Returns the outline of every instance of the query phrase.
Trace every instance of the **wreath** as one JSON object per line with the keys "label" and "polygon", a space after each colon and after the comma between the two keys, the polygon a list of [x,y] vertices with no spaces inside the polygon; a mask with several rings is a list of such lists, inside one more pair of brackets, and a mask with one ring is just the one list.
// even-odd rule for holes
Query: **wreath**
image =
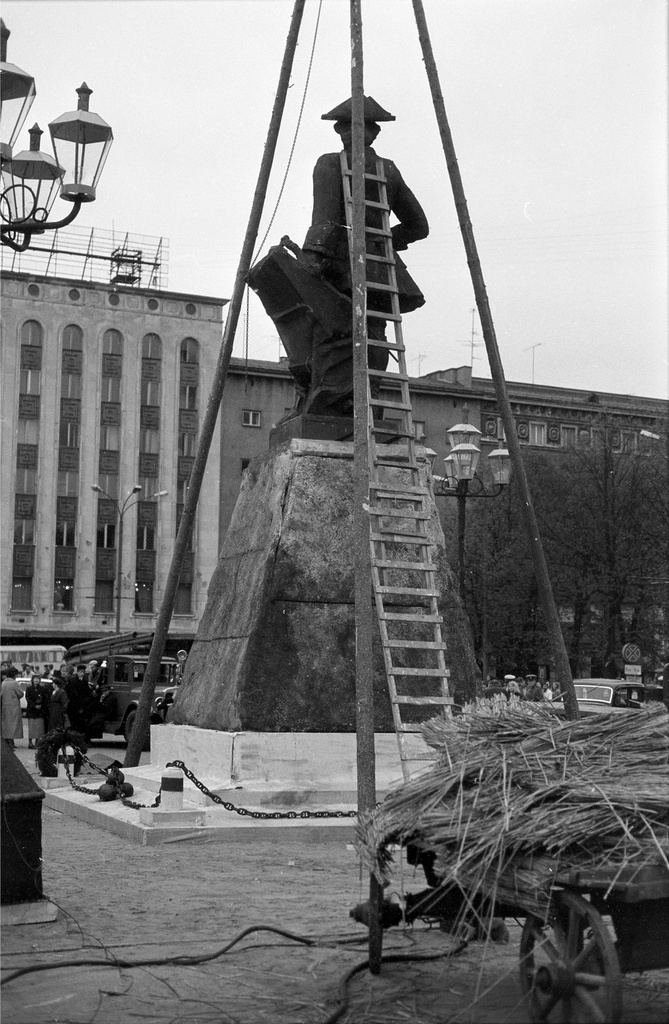
{"label": "wreath", "polygon": [[87,749],[87,744],[84,736],[80,732],[70,729],[56,729],[50,731],[37,741],[35,760],[36,765],[43,777],[56,777],[58,773],[57,766],[57,759],[60,751],[65,745],[74,748],[74,757],[73,774],[78,776],[83,764],[83,755]]}

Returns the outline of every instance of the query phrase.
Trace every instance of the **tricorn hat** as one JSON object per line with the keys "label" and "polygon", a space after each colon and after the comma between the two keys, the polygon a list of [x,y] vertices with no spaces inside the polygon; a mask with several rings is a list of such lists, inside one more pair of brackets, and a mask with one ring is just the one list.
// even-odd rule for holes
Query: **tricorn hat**
{"label": "tricorn hat", "polygon": [[[364,120],[368,122],[391,121],[396,120],[395,116],[391,114],[379,105],[372,97],[364,96]],[[322,115],[322,119],[340,122],[350,122],[352,119],[352,99],[349,98],[328,112]]]}

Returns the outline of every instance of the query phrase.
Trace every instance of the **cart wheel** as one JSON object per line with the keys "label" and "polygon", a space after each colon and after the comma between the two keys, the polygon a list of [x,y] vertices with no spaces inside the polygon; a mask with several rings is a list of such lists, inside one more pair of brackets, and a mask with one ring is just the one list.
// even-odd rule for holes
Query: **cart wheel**
{"label": "cart wheel", "polygon": [[615,945],[600,914],[589,902],[579,895],[564,891],[554,897],[547,922],[531,914],[526,918],[520,943],[520,963],[521,985],[532,1022],[561,1022],[565,1024],[620,1024],[622,1012],[622,979]]}

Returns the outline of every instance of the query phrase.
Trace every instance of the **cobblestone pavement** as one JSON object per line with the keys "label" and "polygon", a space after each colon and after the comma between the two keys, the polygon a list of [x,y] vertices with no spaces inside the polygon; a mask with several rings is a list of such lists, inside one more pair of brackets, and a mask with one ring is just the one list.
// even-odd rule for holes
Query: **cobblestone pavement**
{"label": "cobblestone pavement", "polygon": [[[145,847],[45,807],[43,813],[44,894],[61,909],[56,922],[3,928],[3,973],[31,964],[68,965],[18,978],[3,987],[3,1024],[129,1024],[142,1021],[176,1024],[325,1024],[337,1009],[343,976],[367,958],[366,930],[348,917],[349,908],[366,898],[368,882],[361,874],[354,850],[344,842],[310,843],[278,835],[275,841],[231,843],[205,836]],[[364,970],[348,986],[349,1003],[340,1020],[346,1024],[496,1024],[527,1021],[518,986],[519,927],[512,923],[509,945],[473,943],[454,958],[386,963],[376,978]],[[659,1024],[669,1018],[669,970],[625,977],[624,1024]],[[436,956],[453,950],[452,940],[440,930],[419,926],[410,930],[391,929],[384,935],[384,955]],[[255,924],[321,939],[319,945],[306,945],[267,931],[249,934],[228,952],[198,965],[72,966],[72,961],[167,961],[178,956],[209,956]],[[399,881],[421,889],[423,882],[408,875]]]}

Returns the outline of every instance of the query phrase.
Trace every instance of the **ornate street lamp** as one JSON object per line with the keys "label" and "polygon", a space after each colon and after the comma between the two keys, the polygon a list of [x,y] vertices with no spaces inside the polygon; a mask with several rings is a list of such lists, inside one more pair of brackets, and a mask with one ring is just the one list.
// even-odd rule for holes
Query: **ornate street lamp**
{"label": "ornate street lamp", "polygon": [[[77,110],[63,114],[49,125],[54,154],[53,158],[39,151],[39,142],[42,132],[37,124],[30,130],[30,149],[13,156],[13,147],[35,96],[34,79],[6,61],[6,45],[9,32],[2,22],[2,60],[0,64],[2,185],[0,198],[1,242],[19,252],[29,249],[33,235],[64,227],[76,218],[83,203],[95,201],[98,182],[113,140],[112,130],[102,118],[88,110],[91,91],[85,82],[77,91],[79,98]],[[70,213],[61,220],[51,222],[47,219],[58,192],[61,198],[73,204]]]}
{"label": "ornate street lamp", "polygon": [[[115,506],[118,526],[117,545],[116,578],[116,606],[115,617],[116,623],[115,628],[116,634],[120,636],[121,617],[122,583],[123,537],[123,522],[126,512],[142,499],[131,500],[137,493],[142,491],[141,485],[136,484],[127,495],[122,504],[98,485],[94,484],[90,488],[95,492],[104,496]],[[169,493],[165,490],[152,494],[150,499],[158,499]]]}
{"label": "ornate street lamp", "polygon": [[488,489],[476,472],[481,453],[474,441],[482,432],[467,422],[465,409],[465,422],[457,424],[447,431],[452,448],[450,454],[444,459],[445,477],[433,477],[433,492],[436,497],[456,497],[458,501],[458,579],[460,596],[464,601],[465,591],[465,546],[466,524],[466,501],[468,497],[483,498],[498,497],[509,483],[511,462],[508,450],[500,446],[492,451],[488,457],[493,479],[492,489]]}

